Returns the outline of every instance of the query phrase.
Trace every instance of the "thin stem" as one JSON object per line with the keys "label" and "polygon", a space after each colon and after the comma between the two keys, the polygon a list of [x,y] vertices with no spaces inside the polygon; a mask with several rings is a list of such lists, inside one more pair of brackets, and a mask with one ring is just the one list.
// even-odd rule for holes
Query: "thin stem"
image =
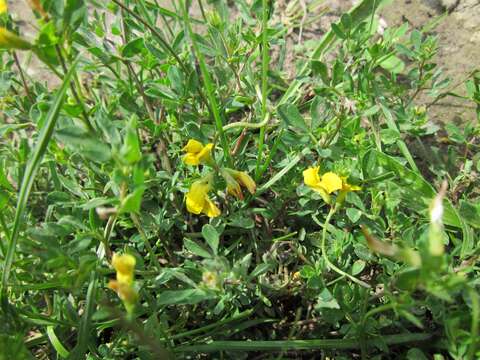
{"label": "thin stem", "polygon": [[322,256],[324,260],[328,267],[329,267],[340,275],[344,276],[348,278],[352,281],[361,286],[366,288],[370,288],[371,286],[365,282],[358,279],[342,270],[336,266],[329,260],[326,249],[326,245],[327,229],[330,224],[331,219],[336,211],[337,206],[332,206],[326,218],[325,222],[323,226],[322,235],[322,240],[321,244]]}
{"label": "thin stem", "polygon": [[[267,0],[262,0],[262,39],[261,43],[262,49],[262,59],[261,98],[261,118],[266,121],[267,117],[267,95],[268,85],[267,80],[269,64],[269,58],[268,39],[267,35],[268,19],[268,11]],[[264,143],[265,131],[265,125],[261,125],[260,129],[258,141],[258,152],[257,159],[255,176],[255,180],[258,181],[260,176],[261,165],[262,159],[262,155]]]}
{"label": "thin stem", "polygon": [[229,130],[234,128],[241,127],[245,129],[247,128],[254,129],[261,128],[267,125],[270,117],[268,113],[267,113],[264,119],[259,123],[252,123],[247,121],[243,121],[231,123],[224,126],[223,127],[223,131]]}
{"label": "thin stem", "polygon": [[[74,81],[70,82],[70,88],[75,99],[77,103],[81,108],[83,120],[88,130],[94,133],[95,131],[91,123],[83,101],[78,94],[77,90],[76,89]],[[60,46],[58,44],[56,45],[55,46],[56,52],[65,75],[68,71]]]}
{"label": "thin stem", "polygon": [[17,55],[16,52],[13,52],[13,57],[16,65],[19,71],[23,86],[25,90],[26,94],[31,102],[33,103],[34,100],[27,85],[26,79],[24,73]]}
{"label": "thin stem", "polygon": [[113,216],[110,216],[107,222],[102,239],[102,241],[108,261],[111,261],[112,256],[112,252],[109,245],[109,239],[112,231],[115,225],[115,224],[117,217],[116,215],[111,215]]}
{"label": "thin stem", "polygon": [[230,155],[229,148],[225,134],[223,130],[223,122],[219,110],[217,101],[215,97],[213,83],[202,52],[200,50],[194,36],[185,2],[183,0],[182,5],[183,15],[186,27],[187,28],[194,52],[198,60],[202,77],[203,77],[205,87],[210,106],[215,122],[217,131],[219,135],[221,144],[224,152],[224,156],[229,166],[233,168],[233,162]]}
{"label": "thin stem", "polygon": [[138,217],[136,213],[131,213],[131,218],[135,226],[139,232],[149,253],[151,263],[155,265],[159,271],[161,268],[161,266],[157,258],[151,245]]}

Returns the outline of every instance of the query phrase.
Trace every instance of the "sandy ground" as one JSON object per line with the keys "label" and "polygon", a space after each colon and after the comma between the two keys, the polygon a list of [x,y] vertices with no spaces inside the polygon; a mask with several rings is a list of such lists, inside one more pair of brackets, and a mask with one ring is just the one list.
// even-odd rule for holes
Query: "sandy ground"
{"label": "sandy ground", "polygon": [[[464,93],[463,85],[458,86],[471,72],[478,68],[480,56],[480,0],[393,0],[391,4],[382,10],[381,15],[389,25],[398,25],[406,20],[412,27],[419,28],[436,17],[448,11],[449,13],[435,30],[439,40],[439,51],[436,60],[439,65],[452,80],[451,90]],[[324,0],[329,10],[313,22],[305,29],[305,33],[310,33],[310,37],[320,37],[322,32],[328,29],[330,23],[336,20],[343,11],[348,10],[357,0]],[[448,99],[432,109],[431,116],[435,121],[448,121],[456,117],[465,120],[470,119],[475,115],[471,105],[455,99]],[[35,38],[35,21],[26,0],[8,0],[10,11],[22,26],[23,33],[26,37]],[[23,56],[22,60],[30,77],[46,83],[52,86],[58,81],[36,61],[28,56]],[[277,0],[278,5],[287,7],[290,1]],[[302,4],[309,3],[309,0],[303,0]],[[163,1],[163,3],[170,3],[170,1]],[[316,14],[308,14],[314,17]]]}

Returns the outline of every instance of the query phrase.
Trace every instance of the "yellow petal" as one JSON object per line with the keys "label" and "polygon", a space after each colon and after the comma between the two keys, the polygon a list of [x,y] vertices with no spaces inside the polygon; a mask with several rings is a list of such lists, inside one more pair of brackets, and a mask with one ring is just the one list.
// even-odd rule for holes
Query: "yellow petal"
{"label": "yellow petal", "polygon": [[211,151],[213,147],[213,145],[212,143],[208,143],[198,154],[198,158],[201,163],[203,163],[208,162],[211,158]]}
{"label": "yellow petal", "polygon": [[0,14],[6,13],[8,9],[7,3],[6,0],[0,0]]}
{"label": "yellow petal", "polygon": [[118,281],[112,280],[110,280],[107,286],[112,290],[115,291],[121,300],[129,304],[134,304],[138,298],[138,295],[133,286],[122,283]]}
{"label": "yellow petal", "polygon": [[32,45],[28,42],[15,34],[6,29],[7,28],[0,27],[0,48],[11,49],[17,49],[26,50],[32,48]]}
{"label": "yellow petal", "polygon": [[320,183],[318,183],[318,186],[322,187],[329,194],[330,194],[335,191],[342,189],[343,183],[341,178],[336,174],[332,172],[328,172],[322,175]]}
{"label": "yellow petal", "polygon": [[112,265],[115,269],[116,271],[124,273],[129,273],[133,272],[136,262],[136,261],[135,257],[129,254],[125,254],[119,255],[115,253],[112,258]]}
{"label": "yellow petal", "polygon": [[188,153],[192,153],[196,154],[202,151],[203,147],[204,148],[202,144],[198,141],[193,139],[190,139],[186,145],[182,150]]}
{"label": "yellow petal", "polygon": [[205,200],[205,204],[204,206],[203,213],[207,215],[207,216],[211,218],[219,216],[221,213],[220,209],[207,197]]}
{"label": "yellow petal", "polygon": [[117,281],[122,284],[132,285],[134,278],[134,271],[136,260],[132,255],[128,254],[121,254],[123,255],[114,254],[112,258],[112,265],[117,272]]}
{"label": "yellow petal", "polygon": [[210,188],[209,184],[202,181],[195,181],[192,185],[189,191],[186,196],[186,200],[187,210],[191,213],[196,214],[200,214],[204,208],[207,197],[207,194]]}
{"label": "yellow petal", "polygon": [[200,164],[200,161],[198,155],[193,153],[188,153],[183,157],[183,161],[185,164],[195,166]]}
{"label": "yellow petal", "polygon": [[245,172],[238,172],[237,175],[237,179],[240,183],[241,184],[246,187],[251,194],[254,194],[256,190],[256,184],[254,180]]}
{"label": "yellow petal", "polygon": [[229,194],[234,196],[238,198],[239,199],[243,199],[243,194],[239,184],[234,180],[233,182],[227,183],[227,191]]}
{"label": "yellow petal", "polygon": [[304,182],[306,186],[315,187],[320,182],[319,171],[320,167],[311,167],[303,171]]}
{"label": "yellow petal", "polygon": [[344,183],[343,186],[342,190],[347,191],[360,191],[361,189],[362,188],[356,185],[351,185],[347,183]]}

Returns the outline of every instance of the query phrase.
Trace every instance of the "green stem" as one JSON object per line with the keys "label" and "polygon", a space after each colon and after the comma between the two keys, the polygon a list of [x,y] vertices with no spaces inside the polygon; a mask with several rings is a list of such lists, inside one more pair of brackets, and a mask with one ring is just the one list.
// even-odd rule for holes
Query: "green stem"
{"label": "green stem", "polygon": [[[95,133],[95,130],[92,125],[89,118],[84,101],[80,98],[79,94],[75,85],[75,81],[70,81],[70,87],[73,97],[74,95],[75,100],[81,109],[83,121],[85,125],[90,132]],[[62,53],[60,46],[57,44],[55,47],[57,55],[63,70],[65,76],[68,71],[65,60]],[[76,71],[73,75],[73,79],[77,78],[76,77]]]}
{"label": "green stem", "polygon": [[[268,84],[267,82],[268,78],[269,58],[267,30],[268,26],[268,7],[267,0],[262,0],[262,42],[261,40],[262,52],[261,97],[262,95],[261,104],[261,118],[263,119],[262,124],[266,119],[268,123],[267,110],[267,96]],[[255,180],[259,182],[261,166],[266,124],[260,126],[258,142],[258,150],[256,167]]]}
{"label": "green stem", "polygon": [[139,232],[149,253],[151,264],[153,264],[158,268],[156,269],[161,270],[161,266],[157,258],[145,232],[144,231],[140,221],[138,217],[135,213],[131,213],[131,218],[135,226]]}
{"label": "green stem", "polygon": [[327,229],[330,223],[332,217],[336,211],[336,206],[331,207],[324,224],[322,234],[322,240],[321,244],[322,256],[324,260],[328,267],[329,267],[340,275],[344,276],[348,278],[352,281],[361,286],[366,288],[370,288],[371,286],[365,282],[358,279],[342,270],[336,266],[329,260],[326,249],[326,245]]}
{"label": "green stem", "polygon": [[242,128],[247,128],[254,129],[261,128],[267,125],[269,121],[271,115],[267,113],[266,116],[262,122],[258,123],[253,123],[245,121],[236,122],[228,124],[224,126],[223,127],[223,131],[229,130],[235,128],[241,127]]}
{"label": "green stem", "polygon": [[231,158],[227,141],[223,128],[223,122],[219,110],[217,101],[215,97],[213,83],[206,65],[205,59],[197,44],[191,25],[185,1],[182,1],[182,8],[184,20],[194,51],[199,63],[201,74],[203,78],[208,100],[210,104],[210,108],[212,112],[215,122],[217,131],[219,135],[225,158],[229,166],[233,168],[233,162]]}

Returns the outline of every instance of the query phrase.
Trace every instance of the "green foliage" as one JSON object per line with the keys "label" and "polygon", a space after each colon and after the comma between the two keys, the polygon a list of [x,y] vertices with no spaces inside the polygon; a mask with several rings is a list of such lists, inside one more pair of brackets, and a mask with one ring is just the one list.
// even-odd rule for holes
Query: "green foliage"
{"label": "green foliage", "polygon": [[[480,77],[476,72],[465,82],[466,94],[449,92],[449,83],[435,63],[438,39],[427,30],[409,29],[408,24],[379,31],[375,10],[385,2],[364,0],[334,23],[323,37],[288,46],[297,40],[301,5],[292,1],[287,11],[274,1],[179,1],[166,8],[162,2],[114,0],[110,2],[45,0],[35,3],[38,31],[29,54],[45,64],[48,72],[61,80],[58,89],[29,75],[13,50],[0,51],[0,265],[3,271],[0,292],[0,347],[16,355],[0,352],[0,358],[155,359],[203,357],[228,358],[308,356],[337,358],[476,359],[480,314],[478,283],[480,208],[478,204]],[[430,120],[431,108],[440,100],[454,96],[468,100],[475,106],[477,118],[445,123]],[[135,262],[133,280],[120,281],[125,274],[111,264],[113,253],[128,253]],[[303,171],[318,167],[317,181],[312,185]],[[9,13],[0,18],[7,29],[17,29]],[[306,1],[308,9],[319,9],[322,1]]]}

